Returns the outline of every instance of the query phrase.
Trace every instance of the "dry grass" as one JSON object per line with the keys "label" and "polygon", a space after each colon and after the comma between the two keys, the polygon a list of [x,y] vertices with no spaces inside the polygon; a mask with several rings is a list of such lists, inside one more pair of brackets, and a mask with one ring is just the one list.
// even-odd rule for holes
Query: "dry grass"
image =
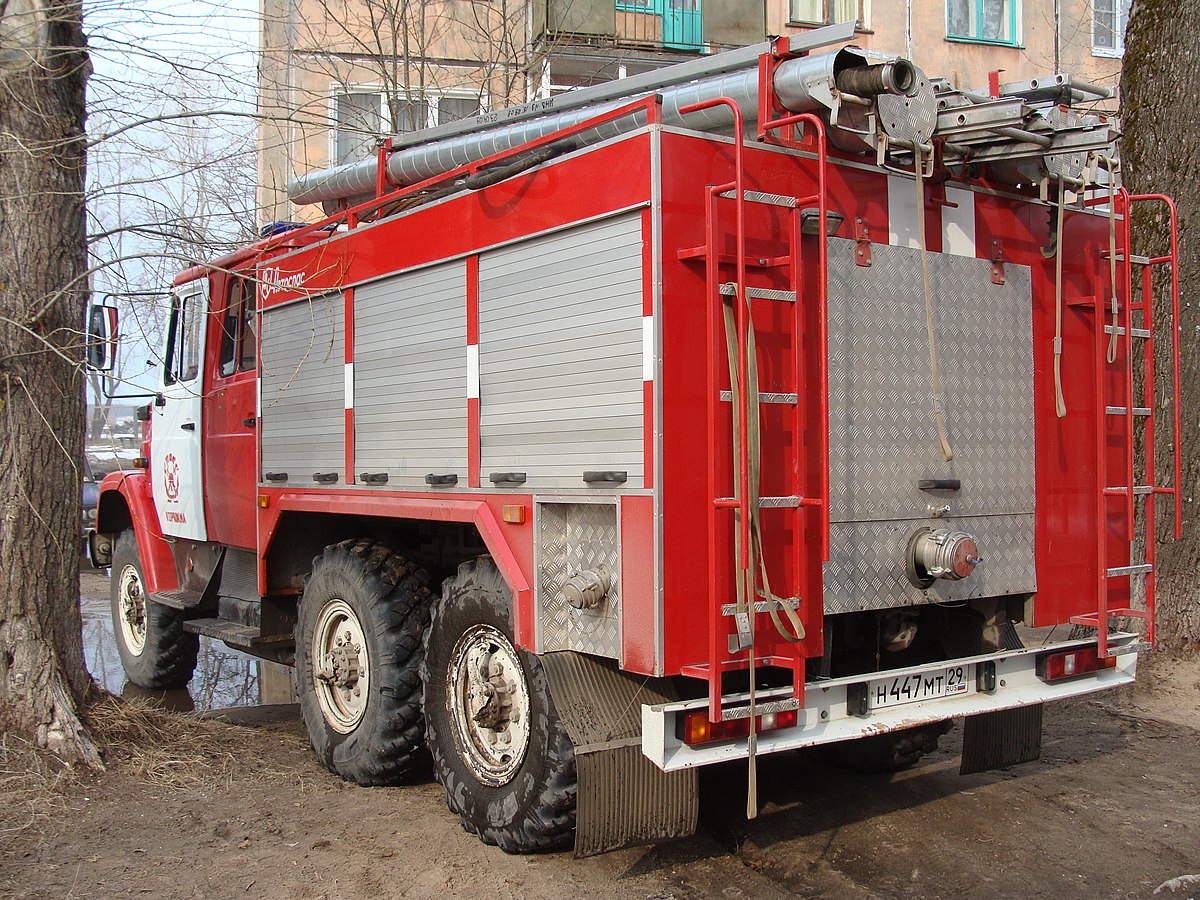
{"label": "dry grass", "polygon": [[228,784],[238,768],[240,753],[248,738],[247,730],[219,721],[163,710],[148,700],[122,699],[107,694],[87,708],[86,719],[109,769],[158,787],[194,789]]}
{"label": "dry grass", "polygon": [[256,730],[190,714],[165,711],[148,700],[128,700],[102,694],[86,708],[84,718],[102,754],[107,771],[95,776],[64,765],[54,756],[11,734],[0,735],[0,855],[20,846],[28,847],[32,836],[44,837],[57,832],[69,813],[81,809],[85,791],[103,791],[103,782],[115,776],[156,788],[158,792],[209,796],[229,786],[234,780],[283,778],[302,781],[313,772],[279,762],[279,752],[299,749],[294,736],[262,733]]}
{"label": "dry grass", "polygon": [[0,738],[0,854],[7,855],[12,847],[27,833],[45,833],[53,823],[60,822],[71,808],[67,792],[78,777],[76,771],[62,764],[57,758],[6,732]]}

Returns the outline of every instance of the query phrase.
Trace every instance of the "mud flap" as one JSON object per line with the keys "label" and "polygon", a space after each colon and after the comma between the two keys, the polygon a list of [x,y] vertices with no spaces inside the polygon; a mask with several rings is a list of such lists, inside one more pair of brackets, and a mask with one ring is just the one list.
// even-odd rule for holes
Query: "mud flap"
{"label": "mud flap", "polygon": [[692,835],[698,816],[697,772],[693,769],[664,773],[641,752],[641,706],[678,700],[668,681],[621,673],[612,662],[571,651],[557,651],[540,656],[554,703],[575,746],[578,792],[575,855],[581,858],[625,847]]}
{"label": "mud flap", "polygon": [[978,773],[1040,759],[1042,739],[1043,705],[1039,703],[1010,709],[970,716],[965,719],[964,726],[960,774]]}

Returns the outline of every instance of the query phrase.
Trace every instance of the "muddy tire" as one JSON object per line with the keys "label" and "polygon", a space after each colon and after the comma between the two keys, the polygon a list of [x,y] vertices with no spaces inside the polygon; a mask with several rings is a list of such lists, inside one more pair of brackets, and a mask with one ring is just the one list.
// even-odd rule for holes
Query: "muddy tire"
{"label": "muddy tire", "polygon": [[939,738],[952,728],[950,720],[838,743],[821,749],[820,757],[825,761],[841,767],[868,774],[893,773],[909,769],[925,756],[938,750]]}
{"label": "muddy tire", "polygon": [[428,620],[431,598],[425,572],[384,546],[368,540],[349,540],[330,546],[314,560],[301,597],[295,631],[297,687],[302,715],[315,754],[326,767],[343,778],[364,785],[394,784],[427,764],[419,669],[423,651],[422,639]]}
{"label": "muddy tire", "polygon": [[513,647],[512,595],[490,557],[483,557],[461,564],[457,574],[444,582],[442,599],[434,609],[426,639],[422,671],[427,737],[437,779],[444,786],[448,808],[459,815],[465,829],[509,853],[557,850],[572,845],[576,818],[576,772],[573,746],[553,704],[543,667],[535,655]]}
{"label": "muddy tire", "polygon": [[197,663],[199,636],[183,631],[183,612],[149,600],[135,536],[132,530],[124,530],[114,544],[110,577],[110,593],[114,635],[122,664],[128,680],[139,687],[154,690],[181,689],[190,681]]}

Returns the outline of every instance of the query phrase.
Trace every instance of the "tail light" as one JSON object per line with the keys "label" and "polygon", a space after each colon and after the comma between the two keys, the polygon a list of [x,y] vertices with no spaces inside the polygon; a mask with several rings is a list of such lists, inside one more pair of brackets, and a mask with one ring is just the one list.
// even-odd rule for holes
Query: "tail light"
{"label": "tail light", "polygon": [[[687,746],[748,737],[750,730],[750,717],[714,722],[709,721],[707,709],[687,713],[681,720],[676,734]],[[798,721],[798,714],[796,710],[786,710],[755,716],[757,732],[765,732],[794,727]]]}
{"label": "tail light", "polygon": [[1043,680],[1049,682],[1067,679],[1104,669],[1115,667],[1116,661],[1114,657],[1100,657],[1096,645],[1067,651],[1054,652],[1039,657],[1037,661],[1037,674]]}

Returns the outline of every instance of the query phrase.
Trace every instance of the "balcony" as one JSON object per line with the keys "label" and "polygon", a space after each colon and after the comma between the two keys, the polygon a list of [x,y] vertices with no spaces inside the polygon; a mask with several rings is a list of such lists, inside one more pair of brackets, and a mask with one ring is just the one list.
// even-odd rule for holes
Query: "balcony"
{"label": "balcony", "polygon": [[657,51],[692,53],[714,52],[728,47],[741,46],[762,40],[765,31],[764,4],[759,0],[534,0],[533,11],[535,42],[552,55],[569,46],[616,47]]}

